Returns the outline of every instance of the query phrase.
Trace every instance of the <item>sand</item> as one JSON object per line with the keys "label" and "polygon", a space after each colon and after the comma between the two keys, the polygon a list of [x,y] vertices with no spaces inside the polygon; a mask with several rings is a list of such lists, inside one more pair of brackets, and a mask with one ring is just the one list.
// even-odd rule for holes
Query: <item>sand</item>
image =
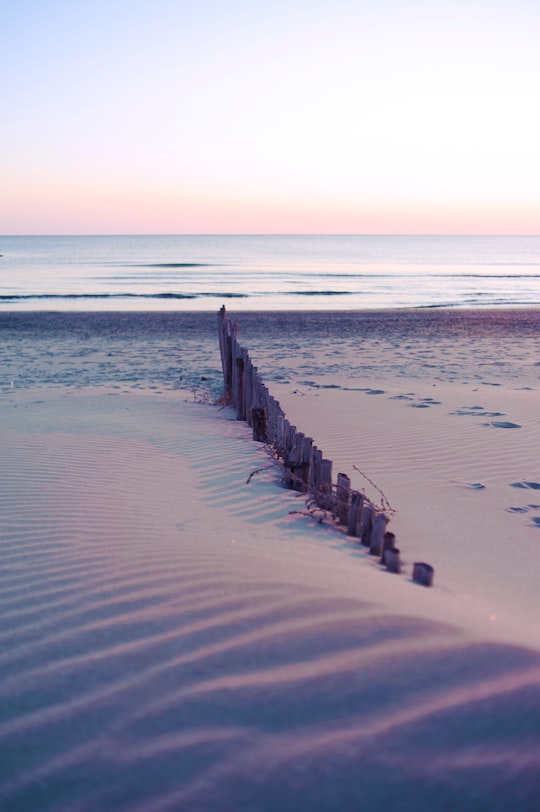
{"label": "sand", "polygon": [[0,427],[1,456],[0,797],[2,809],[79,810],[344,810],[476,810],[537,809],[540,802],[540,647],[534,586],[538,581],[538,458],[539,312],[517,313],[484,321],[482,316],[357,314],[337,324],[331,315],[289,321],[286,336],[280,318],[242,317],[241,334],[287,412],[344,471],[356,465],[382,488],[397,512],[391,521],[408,566],[419,557],[434,563],[437,576],[432,590],[412,584],[409,571],[392,576],[336,528],[301,515],[302,498],[279,487],[280,471],[230,411],[206,403],[220,379],[215,319],[170,315],[2,315]]}
{"label": "sand", "polygon": [[[465,312],[370,314],[341,321],[338,335],[320,318],[316,330],[310,321],[311,339],[306,339],[300,323],[285,356],[278,336],[264,343],[255,335],[246,334],[246,346],[282,406],[290,421],[315,440],[334,463],[334,476],[342,470],[378,504],[381,496],[359,470],[380,488],[396,512],[391,524],[407,559],[429,561],[443,579],[438,581],[461,603],[467,602],[470,624],[487,617],[508,640],[540,644],[540,628],[536,623],[540,577],[540,457],[540,311]],[[248,327],[240,318],[242,336]]]}

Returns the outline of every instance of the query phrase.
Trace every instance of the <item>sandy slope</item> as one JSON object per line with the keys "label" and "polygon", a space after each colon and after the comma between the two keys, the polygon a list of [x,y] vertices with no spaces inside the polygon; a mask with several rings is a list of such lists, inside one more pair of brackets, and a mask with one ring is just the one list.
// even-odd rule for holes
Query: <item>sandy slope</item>
{"label": "sandy slope", "polygon": [[[334,529],[297,514],[302,499],[280,488],[275,466],[247,480],[252,471],[268,467],[268,456],[228,411],[195,402],[169,370],[176,341],[190,384],[212,375],[211,334],[195,322],[180,336],[177,321],[157,332],[158,320],[136,317],[114,337],[114,319],[76,321],[79,338],[62,318],[16,326],[1,347],[5,374],[0,405],[0,807],[7,810],[263,810],[509,810],[536,810],[540,805],[540,660],[535,592],[538,565],[535,487],[514,487],[538,483],[537,332],[522,326],[470,339],[470,326],[446,345],[446,334],[381,321],[364,336],[361,362],[354,348],[360,323],[339,348],[318,328],[310,341],[279,335],[256,348],[286,409],[341,467],[361,463],[399,510],[393,520],[408,567],[417,555],[436,563],[436,587],[429,591],[386,572],[362,549]],[[506,366],[478,370],[489,356],[489,341]],[[460,358],[459,377],[446,364],[451,347]],[[18,365],[24,385],[5,382]],[[519,423],[520,429],[496,428],[498,420]],[[505,416],[476,415],[474,405]]]}
{"label": "sandy slope", "polygon": [[181,401],[176,396],[53,391],[14,393],[2,400],[2,570],[0,654],[1,682],[1,796],[4,809],[264,810],[293,809],[507,809],[510,801],[532,810],[540,800],[539,767],[540,653],[499,643],[487,631],[460,628],[460,609],[441,589],[430,591],[379,570],[378,565],[333,530],[292,514],[299,498],[278,488],[274,469],[258,475],[245,485],[250,472],[268,463],[262,448],[251,442],[246,428],[215,408]]}

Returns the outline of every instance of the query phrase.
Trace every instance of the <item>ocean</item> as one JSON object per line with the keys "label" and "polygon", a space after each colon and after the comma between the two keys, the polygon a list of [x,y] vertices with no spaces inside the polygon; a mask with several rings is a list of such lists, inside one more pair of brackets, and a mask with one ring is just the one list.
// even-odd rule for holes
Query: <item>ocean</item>
{"label": "ocean", "polygon": [[224,302],[239,311],[312,310],[334,311],[403,308],[524,307],[540,305],[540,236],[310,236],[217,235],[206,236],[0,236],[0,310],[130,311],[216,311]]}

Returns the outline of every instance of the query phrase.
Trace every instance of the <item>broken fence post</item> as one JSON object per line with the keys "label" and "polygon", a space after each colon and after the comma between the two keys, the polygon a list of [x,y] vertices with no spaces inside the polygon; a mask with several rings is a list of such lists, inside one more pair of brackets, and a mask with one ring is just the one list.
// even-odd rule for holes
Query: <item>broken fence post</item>
{"label": "broken fence post", "polygon": [[382,542],[380,563],[383,564],[385,563],[385,558],[386,552],[392,550],[395,546],[395,536],[392,532],[385,531]]}
{"label": "broken fence post", "polygon": [[387,553],[385,561],[386,565],[388,571],[392,573],[399,574],[401,571],[401,567],[400,552],[399,548],[395,548]]}
{"label": "broken fence post", "polygon": [[430,564],[422,562],[415,562],[413,566],[413,581],[421,585],[429,587],[433,585],[434,569]]}
{"label": "broken fence post", "polygon": [[395,534],[391,532],[386,532],[384,536],[383,545],[383,550],[381,558],[381,562],[385,565],[389,572],[396,573],[400,573],[401,571],[400,550],[395,545]]}

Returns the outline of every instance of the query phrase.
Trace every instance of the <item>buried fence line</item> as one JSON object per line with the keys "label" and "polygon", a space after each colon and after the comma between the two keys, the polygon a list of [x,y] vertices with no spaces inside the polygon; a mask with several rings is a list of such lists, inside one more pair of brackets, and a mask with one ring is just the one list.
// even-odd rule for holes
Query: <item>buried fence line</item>
{"label": "buried fence line", "polygon": [[[332,514],[349,535],[356,538],[384,563],[389,571],[397,573],[401,571],[400,551],[396,546],[394,533],[387,530],[389,519],[386,499],[383,498],[383,509],[379,508],[362,493],[352,489],[349,475],[338,473],[335,486],[332,477],[332,461],[323,457],[323,453],[313,441],[289,422],[278,401],[272,396],[246,351],[237,341],[238,325],[229,320],[223,305],[218,314],[218,333],[226,400],[234,407],[237,419],[247,422],[252,429],[253,439],[268,445],[281,462],[284,470],[283,481],[286,487],[307,494],[310,506]],[[416,562],[413,571],[413,580],[430,587],[433,580],[433,568],[429,565]]]}

